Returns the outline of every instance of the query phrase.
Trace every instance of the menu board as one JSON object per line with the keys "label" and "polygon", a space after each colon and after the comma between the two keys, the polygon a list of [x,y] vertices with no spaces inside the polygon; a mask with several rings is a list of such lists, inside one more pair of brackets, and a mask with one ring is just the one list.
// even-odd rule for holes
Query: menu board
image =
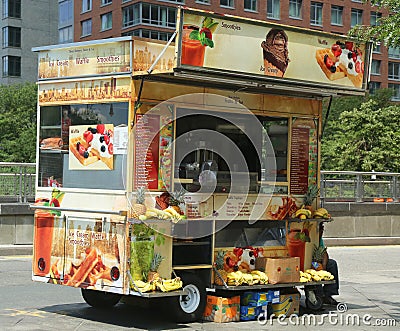
{"label": "menu board", "polygon": [[309,185],[309,173],[310,151],[310,130],[315,130],[315,125],[312,119],[294,119],[292,124],[291,141],[291,159],[290,190],[290,194],[297,194],[301,195],[306,193]]}
{"label": "menu board", "polygon": [[172,125],[171,116],[167,116],[152,114],[145,114],[147,115],[138,114],[135,129],[135,165],[134,188],[145,187],[151,190],[169,190],[171,185],[172,159],[171,145],[172,139]]}
{"label": "menu board", "polygon": [[149,189],[158,189],[158,175],[159,153],[159,140],[160,116],[156,115],[145,115],[138,114],[135,130],[135,170],[134,183],[135,188],[142,187],[146,187]]}

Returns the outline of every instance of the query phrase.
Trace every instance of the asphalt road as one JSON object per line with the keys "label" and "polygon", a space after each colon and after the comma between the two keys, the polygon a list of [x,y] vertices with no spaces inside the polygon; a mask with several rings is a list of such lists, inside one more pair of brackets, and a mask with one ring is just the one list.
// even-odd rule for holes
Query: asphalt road
{"label": "asphalt road", "polygon": [[290,329],[303,330],[399,330],[400,322],[400,246],[379,246],[377,247],[335,247],[329,249],[331,257],[336,259],[339,263],[341,282],[339,301],[344,304],[340,308],[348,311],[339,313],[334,306],[315,315],[304,315],[307,311],[303,308],[299,309],[302,316],[298,319],[274,320],[263,325],[256,321],[219,324],[207,322],[199,322],[188,324],[178,324],[171,322],[162,311],[162,307],[156,305],[146,306],[144,302],[135,305],[119,304],[113,309],[106,311],[100,311],[88,306],[81,297],[79,289],[31,282],[31,265],[29,256],[0,256],[0,330],[75,330],[79,331],[88,330],[219,330],[286,330]]}

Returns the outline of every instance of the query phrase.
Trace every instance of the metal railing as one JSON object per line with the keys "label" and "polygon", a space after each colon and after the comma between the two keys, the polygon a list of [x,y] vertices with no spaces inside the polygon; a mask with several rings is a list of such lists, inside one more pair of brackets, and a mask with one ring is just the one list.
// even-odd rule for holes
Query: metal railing
{"label": "metal railing", "polygon": [[364,172],[342,171],[321,171],[321,180],[320,193],[321,203],[334,201],[367,202],[399,202],[400,192],[399,182],[400,184],[400,173],[376,172]]}
{"label": "metal railing", "polygon": [[35,176],[36,163],[22,163],[4,162],[0,162],[0,202],[26,202],[34,200],[35,192]]}

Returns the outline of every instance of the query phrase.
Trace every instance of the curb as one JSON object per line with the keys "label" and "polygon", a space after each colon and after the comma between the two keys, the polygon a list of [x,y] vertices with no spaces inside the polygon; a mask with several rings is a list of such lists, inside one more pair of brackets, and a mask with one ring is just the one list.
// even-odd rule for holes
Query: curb
{"label": "curb", "polygon": [[8,256],[27,255],[32,255],[33,253],[33,245],[0,245],[0,256]]}
{"label": "curb", "polygon": [[344,238],[332,238],[324,237],[324,241],[327,246],[370,246],[394,245],[400,245],[400,237],[366,237]]}

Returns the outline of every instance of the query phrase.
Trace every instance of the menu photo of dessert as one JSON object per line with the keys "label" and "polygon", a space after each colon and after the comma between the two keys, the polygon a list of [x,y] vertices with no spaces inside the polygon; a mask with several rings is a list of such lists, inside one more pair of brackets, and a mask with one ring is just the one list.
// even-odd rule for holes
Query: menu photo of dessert
{"label": "menu photo of dessert", "polygon": [[286,33],[282,29],[278,29],[272,28],[266,36],[266,40],[261,42],[261,46],[263,51],[264,67],[264,74],[270,76],[283,77],[290,61],[288,51],[288,37]]}
{"label": "menu photo of dessert", "polygon": [[343,42],[337,41],[329,48],[318,49],[315,55],[317,62],[322,70],[330,81],[334,81],[346,77],[352,82],[355,87],[361,88],[364,74],[364,70],[363,53],[361,49],[354,44],[354,42],[348,41]]}
{"label": "menu photo of dessert", "polygon": [[70,126],[69,139],[69,151],[70,149],[69,166],[70,170],[113,170],[113,136],[114,128],[113,124],[96,124],[94,125],[86,125]]}

